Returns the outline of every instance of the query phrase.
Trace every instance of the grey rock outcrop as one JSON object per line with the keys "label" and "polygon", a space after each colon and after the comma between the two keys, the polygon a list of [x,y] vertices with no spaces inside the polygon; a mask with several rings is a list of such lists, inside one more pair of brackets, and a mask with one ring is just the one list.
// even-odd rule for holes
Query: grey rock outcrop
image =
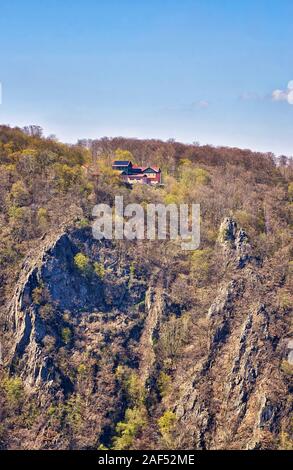
{"label": "grey rock outcrop", "polygon": [[[236,448],[261,448],[262,432],[268,432],[277,437],[281,431],[281,422],[286,418],[287,398],[280,365],[283,355],[282,341],[275,335],[276,311],[270,304],[269,296],[264,297],[267,303],[262,303],[256,293],[262,292],[263,297],[266,278],[244,231],[238,228],[236,222],[231,218],[226,218],[221,225],[219,244],[229,272],[230,280],[222,283],[207,313],[207,318],[209,329],[209,337],[206,354],[195,369],[195,374],[184,385],[184,392],[178,404],[174,408],[179,421],[183,425],[180,437],[182,443],[189,448],[207,449]],[[289,354],[291,350],[287,347]]]}
{"label": "grey rock outcrop", "polygon": [[[64,315],[69,314],[72,321],[79,323],[83,316],[95,312],[110,312],[116,308],[118,313],[131,305],[138,304],[145,296],[145,287],[143,283],[136,283],[129,288],[129,277],[122,273],[119,279],[112,270],[105,281],[93,272],[89,275],[85,274],[75,266],[74,259],[75,255],[81,251],[90,259],[92,264],[96,261],[100,261],[100,255],[101,243],[93,239],[86,230],[76,230],[63,233],[54,240],[44,244],[43,248],[39,256],[34,259],[26,260],[10,306],[9,317],[15,336],[13,350],[9,359],[11,371],[18,371],[28,384],[32,385],[44,382],[48,385],[54,381],[56,370],[52,361],[44,349],[44,338],[49,335],[55,339],[56,348],[60,347],[60,337],[62,328],[67,326],[63,319]],[[36,294],[41,296],[43,291],[50,307],[51,319],[44,318],[44,304],[36,299]],[[113,265],[113,249],[103,246],[103,250],[108,250],[107,263]]]}
{"label": "grey rock outcrop", "polygon": [[229,216],[222,223],[220,227],[219,236],[219,241],[222,246],[228,262],[233,261],[237,267],[241,269],[245,267],[249,262],[258,260],[252,256],[252,248],[249,242],[248,236],[245,231],[237,226],[237,222]]}

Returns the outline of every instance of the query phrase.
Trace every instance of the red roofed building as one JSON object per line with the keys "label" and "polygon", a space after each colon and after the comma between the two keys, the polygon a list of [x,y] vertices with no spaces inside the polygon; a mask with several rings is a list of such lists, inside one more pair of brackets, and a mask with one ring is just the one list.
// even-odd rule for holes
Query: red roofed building
{"label": "red roofed building", "polygon": [[[137,184],[135,183],[155,185],[161,184],[162,180],[161,173],[161,168],[154,166],[141,167],[134,165],[130,162],[119,162],[115,161],[112,165],[112,169],[120,171],[120,175],[123,180],[124,181],[130,184]],[[123,165],[120,164],[123,163]]]}

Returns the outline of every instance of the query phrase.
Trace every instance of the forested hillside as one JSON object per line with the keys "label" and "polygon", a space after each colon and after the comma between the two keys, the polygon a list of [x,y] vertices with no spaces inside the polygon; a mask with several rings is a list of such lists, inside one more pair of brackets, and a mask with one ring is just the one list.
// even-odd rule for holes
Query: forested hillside
{"label": "forested hillside", "polygon": [[[292,448],[292,365],[289,360],[292,343],[292,249],[293,173],[292,159],[238,149],[183,144],[172,141],[142,140],[117,138],[79,141],[77,145],[65,145],[52,138],[44,138],[40,128],[33,126],[23,129],[0,126],[0,372],[0,446],[4,449],[158,449],[162,448],[199,449],[268,449]],[[123,195],[126,202],[200,203],[201,207],[201,247],[193,252],[184,252],[176,241],[96,241],[91,235],[91,212],[94,204],[101,202],[112,204],[116,195]],[[131,160],[141,165],[152,164],[162,167],[164,187],[126,187],[110,168],[114,158]]]}

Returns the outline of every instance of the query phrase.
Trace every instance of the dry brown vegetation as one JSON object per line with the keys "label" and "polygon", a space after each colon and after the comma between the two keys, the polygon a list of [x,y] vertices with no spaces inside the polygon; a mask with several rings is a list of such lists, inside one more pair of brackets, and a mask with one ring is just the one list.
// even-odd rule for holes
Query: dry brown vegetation
{"label": "dry brown vegetation", "polygon": [[[38,126],[23,130],[0,126],[0,312],[2,353],[0,407],[0,441],[3,448],[128,448],[214,448],[245,448],[253,432],[259,407],[260,390],[272,389],[270,399],[276,409],[276,427],[261,427],[254,436],[261,448],[290,448],[292,433],[288,416],[291,405],[289,396],[291,372],[285,354],[285,343],[292,333],[290,321],[292,294],[292,186],[293,170],[292,159],[237,149],[183,144],[172,141],[121,139],[82,140],[76,146],[68,146],[42,136]],[[10,355],[14,337],[7,318],[15,286],[23,267],[40,249],[44,240],[62,233],[66,228],[86,230],[94,202],[112,202],[116,194],[124,195],[126,202],[196,202],[201,204],[201,248],[193,253],[183,253],[176,242],[116,242],[110,247],[101,248],[80,243],[80,252],[74,257],[74,270],[94,285],[98,282],[103,285],[105,311],[89,311],[82,315],[58,309],[44,284],[35,288],[31,297],[46,327],[46,334],[41,342],[42,354],[51,358],[59,372],[59,377],[51,390],[29,387],[20,367],[11,368]],[[248,369],[266,366],[270,371],[261,371],[255,388],[247,389],[251,397],[240,419],[235,412],[239,385],[232,386],[228,396],[226,379],[237,359],[239,340],[249,311],[254,317],[248,342],[264,354],[268,336],[273,347],[267,357],[255,358],[253,364],[246,358]],[[249,267],[244,274],[235,268],[219,247],[219,229],[222,219],[231,216],[249,235],[256,267]],[[109,164],[116,155],[132,159],[139,164],[153,163],[162,167],[164,187],[157,189],[138,187],[132,190],[122,185],[109,168]],[[211,345],[213,327],[206,314],[223,286],[232,280],[237,286],[228,338],[214,349]],[[121,292],[134,292],[144,292],[144,298],[116,307]],[[182,418],[179,406],[188,408],[191,394],[196,394],[193,414],[186,411],[184,427],[175,425]],[[152,307],[147,308],[147,296],[157,295],[161,294],[159,311]],[[266,327],[264,314],[257,314],[260,304],[266,304],[270,321]],[[203,427],[204,416],[206,420],[206,437],[196,435]],[[201,422],[194,421],[196,413],[201,416]],[[151,357],[151,366],[146,364],[146,357]],[[141,346],[151,348],[143,354]],[[147,322],[148,313],[155,318]],[[244,380],[240,370],[238,380]],[[273,349],[276,355],[272,363]]]}

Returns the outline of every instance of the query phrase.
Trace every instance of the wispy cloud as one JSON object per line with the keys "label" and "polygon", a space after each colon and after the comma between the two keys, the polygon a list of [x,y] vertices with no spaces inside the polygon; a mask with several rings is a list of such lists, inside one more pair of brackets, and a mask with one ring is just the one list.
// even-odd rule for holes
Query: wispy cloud
{"label": "wispy cloud", "polygon": [[186,111],[193,111],[197,109],[206,109],[210,106],[210,102],[206,100],[200,100],[192,102],[190,104],[186,104],[184,107]]}
{"label": "wispy cloud", "polygon": [[260,93],[250,92],[245,92],[240,95],[239,98],[242,101],[265,101],[269,100],[275,102],[286,102],[291,105],[293,105],[293,80],[291,80],[288,84],[286,89],[277,89],[272,92],[272,93],[264,95],[258,94]]}
{"label": "wispy cloud", "polygon": [[292,105],[293,105],[293,80],[291,80],[288,84],[287,89],[285,90],[277,89],[272,92],[272,100],[276,102],[285,101],[289,104]]}
{"label": "wispy cloud", "polygon": [[239,97],[240,100],[243,101],[261,101],[265,99],[265,96],[259,94],[254,92],[243,92]]}
{"label": "wispy cloud", "polygon": [[184,104],[176,106],[172,106],[165,108],[164,109],[168,111],[186,113],[192,113],[196,111],[197,110],[205,109],[209,108],[210,104],[210,102],[206,100],[197,100],[199,101],[195,101],[188,104]]}
{"label": "wispy cloud", "polygon": [[209,102],[205,100],[202,100],[198,101],[196,104],[195,102],[195,106],[201,108],[205,109],[209,107]]}

